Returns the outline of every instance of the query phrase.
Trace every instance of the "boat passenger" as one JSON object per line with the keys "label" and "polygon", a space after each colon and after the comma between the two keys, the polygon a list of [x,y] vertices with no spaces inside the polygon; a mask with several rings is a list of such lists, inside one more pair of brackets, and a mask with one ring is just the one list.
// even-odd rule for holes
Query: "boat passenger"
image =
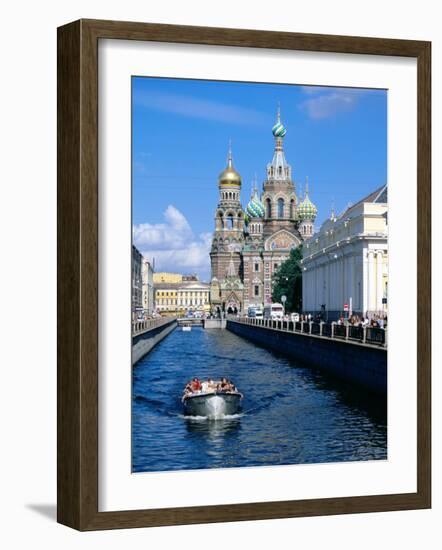
{"label": "boat passenger", "polygon": [[206,381],[202,383],[202,390],[204,393],[213,392],[216,390],[216,386],[217,387],[212,378],[209,377]]}
{"label": "boat passenger", "polygon": [[218,385],[217,390],[223,392],[225,392],[229,390],[229,384],[227,380],[227,378],[223,377]]}
{"label": "boat passenger", "polygon": [[191,388],[192,392],[194,392],[201,391],[202,387],[202,385],[198,378],[196,377],[192,380],[191,384]]}

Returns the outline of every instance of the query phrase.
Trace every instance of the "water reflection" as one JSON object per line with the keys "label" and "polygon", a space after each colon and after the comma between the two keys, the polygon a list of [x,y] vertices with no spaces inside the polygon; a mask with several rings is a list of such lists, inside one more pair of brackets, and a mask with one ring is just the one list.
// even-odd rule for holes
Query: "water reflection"
{"label": "water reflection", "polygon": [[190,434],[200,434],[212,441],[240,428],[241,415],[235,415],[234,417],[211,419],[200,417],[195,417],[183,416],[187,429]]}

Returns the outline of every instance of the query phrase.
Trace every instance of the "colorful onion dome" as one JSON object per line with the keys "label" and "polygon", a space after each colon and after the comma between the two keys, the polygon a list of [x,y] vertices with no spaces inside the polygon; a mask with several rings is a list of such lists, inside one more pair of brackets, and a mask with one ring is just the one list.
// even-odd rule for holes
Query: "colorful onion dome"
{"label": "colorful onion dome", "polygon": [[255,173],[255,176],[252,189],[251,198],[247,206],[246,210],[248,214],[249,218],[263,218],[265,213],[265,209],[263,204],[259,196],[257,188],[257,177]]}
{"label": "colorful onion dome", "polygon": [[265,211],[264,205],[263,204],[256,193],[255,193],[249,202],[247,206],[247,212],[251,219],[252,218],[260,218],[264,217]]}
{"label": "colorful onion dome", "polygon": [[307,192],[304,198],[299,205],[297,209],[297,213],[298,217],[301,221],[304,220],[310,220],[314,221],[317,215],[317,209],[315,205],[311,202],[308,196]]}
{"label": "colorful onion dome", "polygon": [[240,187],[241,185],[241,177],[239,173],[234,169],[233,165],[231,147],[229,146],[228,158],[227,163],[227,167],[220,173],[219,178],[219,182],[220,186],[224,186],[231,187],[231,186]]}
{"label": "colorful onion dome", "polygon": [[272,128],[272,132],[275,137],[278,137],[282,138],[286,135],[287,131],[286,129],[281,122],[277,122]]}
{"label": "colorful onion dome", "polygon": [[282,138],[286,135],[287,131],[283,124],[281,123],[280,116],[280,107],[278,106],[277,116],[277,120],[275,124],[272,128],[273,137]]}

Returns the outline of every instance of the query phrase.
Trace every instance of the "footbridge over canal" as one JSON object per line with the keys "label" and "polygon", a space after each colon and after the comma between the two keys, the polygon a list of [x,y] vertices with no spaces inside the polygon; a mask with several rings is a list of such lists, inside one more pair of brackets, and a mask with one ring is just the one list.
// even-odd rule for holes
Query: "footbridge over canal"
{"label": "footbridge over canal", "polygon": [[348,382],[357,384],[372,392],[385,394],[387,390],[387,330],[370,327],[354,327],[347,325],[307,322],[296,322],[265,319],[229,318],[227,322],[227,329],[262,346],[291,357],[304,363],[328,372]]}

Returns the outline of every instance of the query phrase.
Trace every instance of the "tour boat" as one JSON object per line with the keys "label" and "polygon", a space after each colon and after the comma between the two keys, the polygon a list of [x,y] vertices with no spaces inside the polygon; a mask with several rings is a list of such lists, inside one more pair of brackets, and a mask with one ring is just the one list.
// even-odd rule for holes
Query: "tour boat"
{"label": "tour boat", "polygon": [[219,418],[228,415],[232,415],[236,414],[240,411],[243,395],[236,390],[227,392],[219,391],[202,392],[202,391],[192,393],[183,395],[182,401],[186,415],[195,416],[200,416],[212,418]]}

